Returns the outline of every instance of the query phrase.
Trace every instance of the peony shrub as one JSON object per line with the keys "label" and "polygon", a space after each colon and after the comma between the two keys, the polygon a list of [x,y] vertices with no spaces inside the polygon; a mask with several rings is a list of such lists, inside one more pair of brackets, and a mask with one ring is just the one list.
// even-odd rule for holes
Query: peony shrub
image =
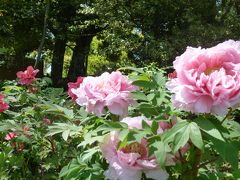
{"label": "peony shrub", "polygon": [[[239,179],[239,162],[240,130],[239,119],[240,115],[239,102],[239,41],[230,40],[208,49],[188,47],[186,51],[174,61],[174,72],[169,74],[154,65],[142,68],[121,68],[122,72],[118,71],[108,73],[106,72],[99,76],[79,77],[76,82],[68,84],[68,93],[60,88],[51,88],[49,78],[35,78],[37,71],[30,67],[18,74],[18,81],[6,81],[3,85],[0,98],[0,178],[5,179],[108,179],[120,180],[125,179],[143,180],[152,179],[181,179],[185,180],[206,179]],[[123,74],[125,70],[132,72],[128,76]]]}

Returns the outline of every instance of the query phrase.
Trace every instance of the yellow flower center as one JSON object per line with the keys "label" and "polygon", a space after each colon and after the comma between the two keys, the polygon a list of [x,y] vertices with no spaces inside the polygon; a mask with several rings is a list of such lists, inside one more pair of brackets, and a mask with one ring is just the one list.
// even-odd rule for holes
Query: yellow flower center
{"label": "yellow flower center", "polygon": [[137,142],[133,142],[135,143],[132,143],[124,147],[122,150],[124,153],[137,153],[141,155],[141,157],[146,155],[146,148],[141,144]]}
{"label": "yellow flower center", "polygon": [[207,75],[209,75],[215,71],[217,71],[221,68],[217,67],[209,67],[211,68],[207,68],[204,73]]}

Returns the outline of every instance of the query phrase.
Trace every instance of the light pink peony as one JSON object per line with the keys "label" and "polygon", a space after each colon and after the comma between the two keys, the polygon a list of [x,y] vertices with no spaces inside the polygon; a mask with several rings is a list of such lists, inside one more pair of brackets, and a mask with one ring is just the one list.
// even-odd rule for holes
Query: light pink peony
{"label": "light pink peony", "polygon": [[181,56],[177,57],[173,64],[176,71],[177,77],[171,80],[167,83],[167,87],[173,94],[172,100],[175,107],[187,111],[198,113],[210,113],[223,116],[227,114],[228,108],[237,106],[240,102],[240,41],[228,40],[214,47],[206,49],[188,47],[186,51]]}
{"label": "light pink peony", "polygon": [[77,96],[76,103],[82,106],[86,106],[86,111],[95,113],[98,117],[104,114],[104,108],[107,107],[111,113],[116,115],[125,116],[128,110],[128,106],[134,102],[130,97],[130,92],[137,90],[137,87],[131,84],[127,77],[123,75],[118,71],[110,74],[106,72],[101,75],[102,76],[94,77],[89,76],[83,79],[83,81],[80,85],[80,87],[76,89],[72,89],[72,93]]}
{"label": "light pink peony", "polygon": [[77,96],[76,95],[72,93],[72,89],[76,89],[79,88],[79,87],[83,80],[83,77],[78,77],[76,82],[75,83],[71,82],[68,83],[68,94],[72,99],[73,100],[75,101],[77,98]]}
{"label": "light pink peony", "polygon": [[27,85],[31,84],[34,79],[35,81],[35,77],[36,75],[39,71],[38,69],[34,69],[32,66],[28,66],[27,68],[28,69],[23,72],[23,71],[16,72],[18,73],[16,74],[19,79],[19,81],[18,82],[23,85]]}
{"label": "light pink peony", "polygon": [[[168,178],[168,173],[160,168],[155,157],[155,156],[148,157],[148,150],[147,143],[146,139],[142,139],[141,143],[135,142],[128,145],[121,149],[117,149],[119,141],[119,136],[118,132],[114,131],[105,137],[103,142],[100,146],[102,152],[104,157],[105,157],[109,164],[109,169],[105,172],[105,176],[109,179],[120,180],[124,180],[128,179],[135,180],[140,180],[142,176],[142,173],[145,173],[146,177],[158,180],[164,180]],[[124,118],[121,122],[127,123],[130,129],[135,128],[141,129],[143,120],[150,124],[152,123],[146,120],[142,115],[141,117],[128,118]],[[168,165],[175,164],[169,160]]]}
{"label": "light pink peony", "polygon": [[17,136],[17,133],[13,132],[11,132],[7,134],[6,133],[5,140],[9,141],[13,139]]}
{"label": "light pink peony", "polygon": [[6,111],[9,107],[9,105],[5,102],[4,101],[4,96],[0,94],[0,112],[2,112]]}

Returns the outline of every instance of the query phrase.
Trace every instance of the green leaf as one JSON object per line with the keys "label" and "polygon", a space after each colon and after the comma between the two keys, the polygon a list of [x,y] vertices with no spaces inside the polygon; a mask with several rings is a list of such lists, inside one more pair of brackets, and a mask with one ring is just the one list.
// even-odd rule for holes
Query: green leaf
{"label": "green leaf", "polygon": [[224,142],[225,141],[219,130],[218,130],[214,124],[207,119],[196,119],[195,121],[202,131],[203,131],[209,135]]}
{"label": "green leaf", "polygon": [[180,131],[175,135],[173,143],[173,153],[176,154],[176,152],[188,142],[190,133],[190,126],[188,123],[188,125],[181,129],[181,131]]}
{"label": "green leaf", "polygon": [[218,139],[211,137],[209,137],[210,140],[213,144],[214,148],[220,155],[223,159],[230,163],[233,169],[238,169],[238,154],[239,150],[238,145],[235,145],[235,142],[224,142]]}
{"label": "green leaf", "polygon": [[159,163],[161,168],[162,168],[166,165],[165,164],[167,157],[167,153],[166,148],[164,142],[160,141],[161,142],[157,142],[153,145],[157,148],[157,151],[155,151],[155,155]]}
{"label": "green leaf", "polygon": [[119,71],[124,70],[130,70],[141,73],[145,73],[144,72],[141,68],[129,67],[123,67],[118,69]]}
{"label": "green leaf", "polygon": [[136,91],[138,92],[133,92],[131,93],[131,97],[136,100],[139,100],[148,101],[147,96],[142,92]]}
{"label": "green leaf", "polygon": [[162,138],[164,142],[169,142],[173,141],[173,140],[175,136],[178,132],[182,131],[182,129],[185,129],[186,125],[187,127],[189,123],[187,121],[183,120],[184,121],[177,122],[171,129],[167,131],[162,134]]}
{"label": "green leaf", "polygon": [[151,88],[151,89],[158,86],[157,85],[157,84],[153,82],[149,81],[139,80],[134,81],[132,84],[134,84],[134,85],[146,88]]}
{"label": "green leaf", "polygon": [[193,144],[198,148],[202,150],[204,146],[202,138],[201,132],[198,126],[195,122],[191,122],[190,125],[190,138]]}
{"label": "green leaf", "polygon": [[129,129],[124,129],[120,131],[119,136],[120,141],[122,141],[127,138],[127,137],[129,133]]}
{"label": "green leaf", "polygon": [[166,78],[165,78],[161,72],[159,72],[155,74],[154,73],[153,78],[159,86],[161,86],[165,85]]}
{"label": "green leaf", "polygon": [[65,141],[67,141],[68,138],[70,133],[70,130],[69,129],[65,131],[62,133],[62,136]]}
{"label": "green leaf", "polygon": [[101,151],[100,150],[98,146],[93,148],[92,148],[85,151],[84,152],[81,157],[81,160],[84,162],[91,160],[92,156],[96,153]]}
{"label": "green leaf", "polygon": [[151,132],[152,130],[153,134],[157,134],[157,131],[159,127],[159,123],[157,121],[153,120],[152,123],[151,128]]}
{"label": "green leaf", "polygon": [[152,132],[150,125],[145,121],[143,119],[142,124],[142,128],[145,132],[150,133]]}

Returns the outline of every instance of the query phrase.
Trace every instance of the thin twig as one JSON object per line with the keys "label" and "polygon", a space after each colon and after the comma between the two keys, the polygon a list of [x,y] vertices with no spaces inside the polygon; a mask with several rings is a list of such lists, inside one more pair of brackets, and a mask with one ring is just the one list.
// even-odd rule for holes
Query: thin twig
{"label": "thin twig", "polygon": [[217,160],[218,158],[218,156],[217,156],[212,159],[208,161],[204,162],[197,167],[199,168],[204,167],[204,166]]}

